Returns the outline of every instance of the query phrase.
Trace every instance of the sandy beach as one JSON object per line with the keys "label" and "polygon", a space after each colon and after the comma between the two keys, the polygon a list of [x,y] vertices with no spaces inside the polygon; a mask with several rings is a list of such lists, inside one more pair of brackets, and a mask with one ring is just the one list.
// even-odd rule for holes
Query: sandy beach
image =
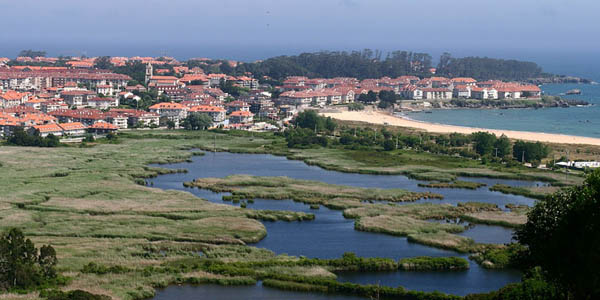
{"label": "sandy beach", "polygon": [[372,111],[346,111],[321,113],[321,115],[331,117],[335,119],[349,121],[358,121],[376,124],[386,124],[394,126],[406,127],[420,129],[430,132],[441,133],[458,133],[469,134],[475,132],[483,131],[493,133],[499,136],[504,134],[510,138],[531,141],[537,141],[549,143],[574,144],[596,145],[600,147],[600,138],[595,138],[547,133],[520,131],[479,128],[430,123],[393,116],[382,112]]}

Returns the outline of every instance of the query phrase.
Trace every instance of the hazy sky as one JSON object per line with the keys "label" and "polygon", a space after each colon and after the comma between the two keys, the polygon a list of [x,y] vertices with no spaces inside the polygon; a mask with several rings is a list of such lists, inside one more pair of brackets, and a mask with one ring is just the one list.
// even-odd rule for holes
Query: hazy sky
{"label": "hazy sky", "polygon": [[48,50],[49,54],[125,55],[158,55],[164,53],[181,58],[204,56],[249,60],[281,54],[294,54],[301,51],[358,49],[369,48],[387,50],[396,49],[429,52],[437,56],[445,50],[459,55],[530,58],[540,53],[557,56],[563,53],[596,54],[600,48],[599,23],[600,1],[594,0],[317,0],[220,0],[204,1],[182,0],[0,0],[0,56],[14,57],[19,50],[27,48]]}

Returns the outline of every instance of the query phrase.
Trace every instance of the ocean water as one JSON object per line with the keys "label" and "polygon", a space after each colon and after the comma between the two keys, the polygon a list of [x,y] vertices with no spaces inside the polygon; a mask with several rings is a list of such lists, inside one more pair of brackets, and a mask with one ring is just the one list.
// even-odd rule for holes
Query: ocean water
{"label": "ocean water", "polygon": [[[553,133],[600,138],[600,85],[582,84],[552,84],[542,86],[543,92],[548,95],[559,95],[565,98],[588,101],[592,106],[580,107],[529,109],[491,109],[487,110],[471,109],[455,109],[433,110],[429,113],[408,113],[407,117],[417,120],[436,123],[473,127]],[[561,95],[572,89],[581,89],[582,95]]]}

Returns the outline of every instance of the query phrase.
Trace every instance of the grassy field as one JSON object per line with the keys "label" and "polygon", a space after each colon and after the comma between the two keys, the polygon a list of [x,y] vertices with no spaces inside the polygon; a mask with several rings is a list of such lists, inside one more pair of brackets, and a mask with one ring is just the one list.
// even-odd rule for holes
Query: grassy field
{"label": "grassy field", "polygon": [[[227,261],[275,259],[286,261],[290,257],[275,257],[272,252],[244,245],[264,238],[266,231],[260,220],[291,220],[310,219],[310,215],[287,212],[256,211],[211,203],[186,192],[161,190],[143,186],[144,180],[167,170],[147,167],[150,163],[168,163],[189,160],[194,154],[188,150],[195,148],[209,150],[283,155],[327,168],[348,172],[402,174],[414,177],[451,181],[460,174],[512,178],[553,178],[553,174],[528,169],[492,170],[475,161],[407,151],[363,153],[349,150],[321,149],[287,150],[283,138],[267,134],[232,133],[227,135],[207,132],[155,131],[131,131],[121,136],[118,143],[99,143],[85,147],[33,148],[0,146],[0,230],[18,226],[37,244],[50,243],[57,249],[60,273],[73,278],[64,290],[82,289],[94,293],[108,295],[116,299],[139,299],[152,296],[155,288],[178,282],[248,283],[255,279],[239,275],[218,274],[199,269],[169,272],[154,272],[152,268],[163,268],[171,262],[197,258],[200,252],[215,259]],[[357,199],[366,197],[394,201],[404,201],[423,196],[401,191],[351,189],[336,191],[330,187],[312,182],[296,185],[285,183],[288,195],[312,185],[310,201],[347,209],[344,214],[355,218],[385,216],[394,227],[400,224],[396,217],[422,225],[427,218],[453,217],[491,211],[474,208],[414,204],[401,206],[375,205],[368,206]],[[82,269],[91,262],[107,266],[123,266],[128,272],[103,274],[82,273]],[[293,275],[300,272],[325,277],[332,276],[320,268],[304,269],[295,266],[279,270],[283,274]],[[0,299],[37,299],[37,293],[23,295],[1,295]],[[260,188],[247,187],[245,192],[262,193],[269,187],[263,184]],[[407,236],[429,234],[428,230],[406,231]]]}

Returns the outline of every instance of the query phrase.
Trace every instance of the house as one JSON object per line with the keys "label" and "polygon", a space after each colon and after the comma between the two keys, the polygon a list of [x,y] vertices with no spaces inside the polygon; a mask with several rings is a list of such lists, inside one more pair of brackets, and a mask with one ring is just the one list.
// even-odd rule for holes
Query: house
{"label": "house", "polygon": [[471,90],[473,87],[472,85],[458,84],[460,85],[455,85],[453,91],[453,97],[456,98],[461,98],[466,99],[471,98]]}
{"label": "house", "polygon": [[[148,112],[140,110],[130,109],[111,109],[107,114],[113,113],[127,117],[127,123],[128,127],[136,127],[155,126],[159,126],[160,120],[160,115],[152,112]],[[111,123],[115,125],[119,126],[112,121]]]}
{"label": "house", "polygon": [[279,107],[281,114],[283,114],[283,119],[290,119],[294,117],[297,113],[297,110],[295,106],[287,105],[282,105]]}
{"label": "house", "polygon": [[477,80],[474,79],[469,77],[457,77],[451,79],[452,84],[455,86],[459,85],[472,86],[476,85],[477,81]]}
{"label": "house", "polygon": [[68,105],[61,100],[63,99],[57,99],[53,100],[48,100],[44,102],[40,103],[40,110],[45,113],[49,113],[53,111],[64,109],[64,110],[68,109]]}
{"label": "house", "polygon": [[9,90],[2,94],[0,94],[0,108],[7,108],[11,107],[18,106],[28,101],[29,95],[28,93],[22,93],[11,90]]}
{"label": "house", "polygon": [[424,88],[422,89],[423,95],[423,99],[432,100],[448,100],[452,99],[452,90],[445,88]]}
{"label": "house", "polygon": [[104,113],[98,110],[92,109],[79,109],[75,110],[69,109],[62,109],[49,112],[49,114],[55,117],[62,123],[74,122],[78,122],[82,123],[87,126],[90,126],[98,122],[104,121],[105,117]]}
{"label": "house", "polygon": [[499,87],[496,89],[498,94],[498,99],[506,100],[517,99],[521,98],[521,91],[519,88],[515,87]]}
{"label": "house", "polygon": [[72,91],[67,91],[61,92],[60,96],[61,96],[66,104],[72,107],[84,107],[87,103],[89,98],[91,98],[95,96],[93,92],[85,90],[76,90]]}
{"label": "house", "polygon": [[86,105],[87,103],[87,106],[99,109],[107,109],[111,107],[116,107],[119,105],[119,101],[117,98],[101,97],[94,97],[88,99]]}
{"label": "house", "polygon": [[257,89],[259,85],[259,83],[256,79],[245,76],[240,76],[236,78],[236,83],[240,86],[244,88],[251,89]]}
{"label": "house", "polygon": [[44,125],[39,125],[33,126],[30,130],[30,132],[37,132],[42,137],[46,137],[51,134],[55,136],[62,136],[63,134],[63,128],[61,127],[57,124],[46,124]]}
{"label": "house", "polygon": [[527,98],[541,98],[541,90],[538,86],[534,85],[528,85],[521,87],[520,92],[521,92],[521,96]]}
{"label": "house", "polygon": [[224,108],[215,106],[205,105],[196,105],[198,106],[194,106],[189,109],[189,113],[204,113],[209,115],[217,125],[222,124],[226,119],[226,111]]}
{"label": "house", "polygon": [[47,101],[48,100],[37,98],[33,98],[24,103],[25,106],[30,107],[31,107],[37,110],[41,110],[41,104]]}
{"label": "house", "polygon": [[489,88],[473,87],[471,91],[471,98],[475,99],[484,100],[489,100],[498,99],[498,92],[497,90],[493,88]]}
{"label": "house", "polygon": [[116,126],[112,124],[104,122],[98,122],[89,127],[88,130],[90,133],[99,134],[103,134],[114,133],[118,131],[119,127]]}
{"label": "house", "polygon": [[254,114],[248,111],[235,111],[229,115],[229,123],[232,124],[245,124],[250,123],[254,120],[253,119]]}
{"label": "house", "polygon": [[241,101],[233,101],[231,102],[230,102],[225,105],[227,108],[227,113],[231,113],[235,111],[250,111],[250,106],[248,103]]}
{"label": "house", "polygon": [[415,85],[408,85],[400,89],[400,94],[402,97],[406,99],[419,100],[423,99],[423,89],[419,88]]}
{"label": "house", "polygon": [[154,112],[162,117],[174,122],[178,128],[180,121],[187,117],[187,115],[189,108],[181,104],[173,102],[162,102],[149,107],[150,112]]}
{"label": "house", "polygon": [[109,111],[105,113],[104,112],[105,118],[105,122],[116,126],[117,128],[122,129],[127,129],[128,127],[129,118],[125,114],[121,114],[115,111]]}
{"label": "house", "polygon": [[114,87],[113,89],[112,85],[97,85],[96,88],[97,94],[107,96],[113,96],[114,92]]}
{"label": "house", "polygon": [[59,123],[58,125],[63,131],[63,136],[81,136],[85,135],[87,127],[83,124],[79,122],[73,122],[69,123]]}

